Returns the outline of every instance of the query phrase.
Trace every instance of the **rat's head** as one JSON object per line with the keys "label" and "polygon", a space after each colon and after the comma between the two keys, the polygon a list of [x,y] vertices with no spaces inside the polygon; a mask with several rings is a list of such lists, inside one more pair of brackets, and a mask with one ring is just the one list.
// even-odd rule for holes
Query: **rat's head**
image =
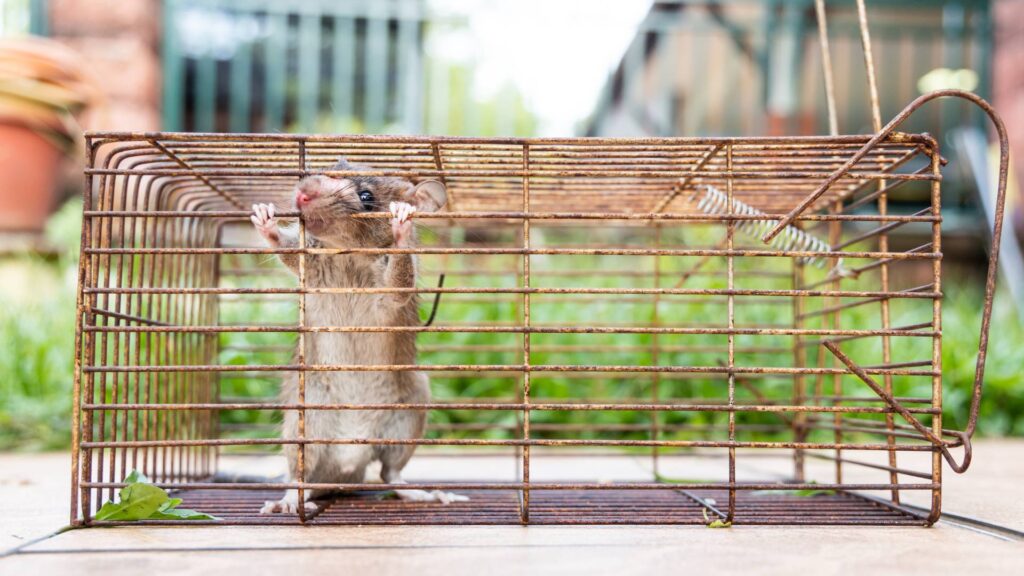
{"label": "rat's head", "polygon": [[[295,206],[303,215],[307,230],[326,244],[336,246],[387,247],[393,242],[390,222],[384,218],[351,218],[354,213],[387,211],[391,202],[404,202],[414,205],[419,212],[433,212],[439,210],[447,203],[446,187],[440,182],[431,179],[415,185],[401,178],[373,176],[330,177],[322,175],[305,177],[295,187]],[[349,163],[343,158],[331,170],[344,170],[367,171],[373,168]]]}

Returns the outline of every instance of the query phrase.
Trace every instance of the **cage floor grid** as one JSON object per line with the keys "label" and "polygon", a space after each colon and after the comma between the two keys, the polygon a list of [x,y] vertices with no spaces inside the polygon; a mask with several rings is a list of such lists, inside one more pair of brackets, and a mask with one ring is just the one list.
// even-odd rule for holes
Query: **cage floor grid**
{"label": "cage floor grid", "polygon": [[[641,525],[664,524],[703,524],[718,517],[711,510],[705,518],[705,508],[697,499],[710,502],[721,511],[729,498],[726,491],[643,490],[531,490],[529,524],[544,525],[568,524],[587,525],[612,524]],[[320,508],[306,523],[313,525],[495,525],[520,524],[518,492],[505,490],[466,490],[471,501],[448,504],[409,502],[383,496],[387,493],[366,493],[343,495],[319,502]],[[735,525],[925,525],[920,517],[854,494],[803,496],[741,492],[737,494]],[[227,524],[298,524],[296,515],[259,515],[263,501],[280,499],[284,491],[264,490],[204,490],[181,490],[174,495],[183,499],[182,506],[214,514]]]}

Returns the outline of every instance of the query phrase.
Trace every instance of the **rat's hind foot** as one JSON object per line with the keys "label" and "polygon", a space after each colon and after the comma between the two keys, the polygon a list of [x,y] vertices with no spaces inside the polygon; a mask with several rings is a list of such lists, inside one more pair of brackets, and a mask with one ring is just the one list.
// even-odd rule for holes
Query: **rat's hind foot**
{"label": "rat's hind foot", "polygon": [[394,490],[399,498],[404,501],[415,502],[439,502],[446,505],[455,502],[465,502],[471,499],[467,496],[436,490],[432,491],[416,490]]}
{"label": "rat's hind foot", "polygon": [[[298,514],[298,496],[296,491],[290,490],[280,501],[266,501],[260,510],[260,514],[272,514],[276,513],[289,514]],[[318,506],[312,501],[305,501],[304,507],[307,514],[314,513],[318,510]]]}
{"label": "rat's hind foot", "polygon": [[277,220],[275,216],[275,206],[272,204],[255,204],[252,206],[253,212],[250,218],[256,229],[265,240],[273,246],[277,246],[280,241],[280,237]]}
{"label": "rat's hind foot", "polygon": [[446,505],[453,502],[462,502],[469,501],[469,497],[439,490],[427,491],[415,489],[402,489],[398,487],[408,483],[400,477],[400,472],[392,468],[388,468],[385,462],[382,471],[382,479],[388,484],[394,487],[396,495],[403,501],[418,502],[439,502]]}
{"label": "rat's hind foot", "polygon": [[[283,499],[279,501],[266,501],[260,510],[260,514],[266,515],[278,513],[285,514],[298,514],[297,503],[293,501]],[[304,502],[304,507],[307,514],[315,513],[319,508],[314,502]]]}

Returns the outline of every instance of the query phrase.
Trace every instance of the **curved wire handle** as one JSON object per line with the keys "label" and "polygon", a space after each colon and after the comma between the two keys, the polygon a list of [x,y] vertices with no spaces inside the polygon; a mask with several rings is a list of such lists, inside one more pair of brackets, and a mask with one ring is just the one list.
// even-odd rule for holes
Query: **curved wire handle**
{"label": "curved wire handle", "polygon": [[[767,244],[788,226],[877,145],[886,138],[915,111],[929,101],[945,97],[958,97],[975,104],[985,112],[996,128],[1000,146],[1000,160],[992,244],[986,280],[982,319],[979,340],[979,353],[977,358],[968,423],[964,431],[943,431],[959,438],[959,442],[948,444],[928,432],[925,437],[939,446],[953,470],[958,473],[964,472],[970,465],[972,453],[970,440],[976,429],[981,397],[997,271],[1002,230],[1009,159],[1009,143],[1004,123],[989,103],[975,94],[955,89],[947,89],[924,94],[913,101],[887,124],[845,163],[835,171],[813,192],[763,236],[762,240]],[[964,445],[965,453],[963,463],[957,464],[948,450],[948,446],[955,446]],[[894,408],[900,411],[901,406],[896,402]]]}

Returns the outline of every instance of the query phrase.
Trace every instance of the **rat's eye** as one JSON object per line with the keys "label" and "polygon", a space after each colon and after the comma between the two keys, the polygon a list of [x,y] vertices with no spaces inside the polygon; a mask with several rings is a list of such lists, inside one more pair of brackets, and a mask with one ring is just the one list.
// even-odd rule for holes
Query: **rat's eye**
{"label": "rat's eye", "polygon": [[365,211],[370,211],[376,207],[375,198],[371,191],[365,190],[361,190],[358,194],[359,198],[363,205]]}

